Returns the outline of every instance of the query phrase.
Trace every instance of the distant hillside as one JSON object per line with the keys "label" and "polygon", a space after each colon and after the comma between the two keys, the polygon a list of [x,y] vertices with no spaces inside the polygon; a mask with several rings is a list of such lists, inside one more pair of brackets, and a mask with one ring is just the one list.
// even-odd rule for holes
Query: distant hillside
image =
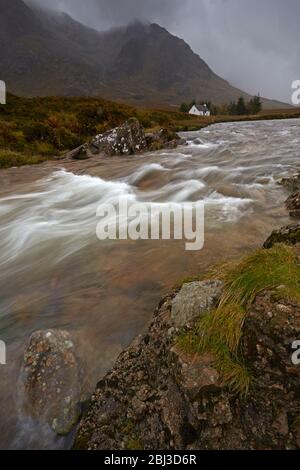
{"label": "distant hillside", "polygon": [[[163,105],[176,106],[183,101],[189,101],[194,98],[198,100],[207,100],[220,104],[235,100],[242,95],[249,100],[249,95],[235,88],[214,73],[206,63],[182,40],[172,35],[165,29],[156,24],[148,24],[134,23],[125,28],[114,29],[104,33],[93,30],[74,20],[69,15],[40,10],[20,0],[0,0],[0,44],[1,50],[0,61],[1,79],[6,81],[9,91],[24,96],[45,96],[54,95],[77,96],[101,96],[105,98],[145,105]],[[282,107],[282,103],[264,100],[265,108]]]}

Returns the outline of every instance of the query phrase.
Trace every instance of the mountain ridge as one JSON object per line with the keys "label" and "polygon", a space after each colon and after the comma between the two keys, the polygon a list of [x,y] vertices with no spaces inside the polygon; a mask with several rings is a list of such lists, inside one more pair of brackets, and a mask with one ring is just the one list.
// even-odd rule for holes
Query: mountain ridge
{"label": "mountain ridge", "polygon": [[[250,95],[232,86],[225,80],[218,76],[200,56],[194,52],[184,40],[169,33],[166,29],[155,23],[149,24],[134,22],[125,27],[116,28],[103,32],[97,31],[82,24],[66,14],[33,7],[31,3],[26,4],[23,0],[0,0],[0,47],[3,52],[0,58],[1,79],[5,81],[10,92],[23,96],[97,96],[143,106],[164,105],[176,107],[183,101],[189,101],[193,99],[211,101],[217,104],[225,104],[242,96],[249,100]],[[282,103],[264,100],[265,107],[282,107]]]}

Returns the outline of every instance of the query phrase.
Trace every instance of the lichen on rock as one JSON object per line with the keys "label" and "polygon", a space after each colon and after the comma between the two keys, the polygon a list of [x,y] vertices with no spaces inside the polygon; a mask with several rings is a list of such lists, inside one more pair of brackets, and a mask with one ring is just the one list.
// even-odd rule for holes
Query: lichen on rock
{"label": "lichen on rock", "polygon": [[300,191],[296,191],[289,196],[285,203],[286,207],[288,210],[291,217],[296,218],[300,218]]}
{"label": "lichen on rock", "polygon": [[223,285],[221,281],[211,280],[203,281],[188,283],[184,283],[179,293],[175,297],[172,303],[172,308],[171,317],[175,326],[178,327],[182,327],[191,323],[215,307],[220,297]]}
{"label": "lichen on rock", "polygon": [[136,118],[131,118],[122,125],[104,133],[97,135],[91,142],[90,147],[92,154],[103,153],[109,156],[118,155],[133,155],[142,152],[146,147],[146,141],[143,127]]}
{"label": "lichen on rock", "polygon": [[289,225],[273,231],[271,235],[267,239],[264,244],[264,248],[268,249],[272,248],[275,244],[279,243],[283,243],[292,246],[300,243],[300,223],[297,224]]}
{"label": "lichen on rock", "polygon": [[300,173],[296,173],[296,174],[282,178],[279,182],[279,184],[283,186],[291,192],[299,191],[300,189]]}
{"label": "lichen on rock", "polygon": [[86,159],[97,155],[108,156],[127,156],[139,154],[146,151],[154,151],[162,149],[171,149],[175,148],[179,145],[185,144],[185,140],[179,137],[179,135],[172,131],[164,128],[158,131],[150,133],[146,133],[141,123],[135,118],[131,118],[123,124],[105,132],[97,135],[89,142],[82,145],[66,154],[65,158],[69,159],[80,160]]}

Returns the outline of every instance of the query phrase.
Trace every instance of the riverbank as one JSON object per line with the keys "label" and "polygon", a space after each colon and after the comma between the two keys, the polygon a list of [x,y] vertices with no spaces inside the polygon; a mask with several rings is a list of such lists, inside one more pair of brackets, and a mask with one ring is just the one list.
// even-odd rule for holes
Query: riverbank
{"label": "riverbank", "polygon": [[120,125],[132,117],[137,118],[147,133],[158,132],[161,128],[165,128],[170,132],[195,131],[216,123],[230,122],[300,118],[300,109],[291,109],[271,111],[262,111],[258,116],[224,116],[196,117],[171,110],[147,109],[136,108],[95,98],[38,98],[26,99],[8,95],[7,104],[0,106],[0,169],[4,168],[41,163],[47,160],[55,160],[63,158],[66,153],[92,139],[97,135]]}
{"label": "riverbank", "polygon": [[[295,224],[273,232],[262,247],[237,262],[229,262],[212,269],[193,282],[186,282],[162,299],[145,334],[137,338],[130,347],[121,354],[112,370],[99,382],[79,426],[74,445],[75,450],[137,450],[141,449],[186,450],[226,450],[230,449],[255,450],[283,450],[300,449],[300,415],[299,386],[300,368],[295,343],[300,337],[300,225]],[[296,174],[281,181],[284,186],[295,188]]]}
{"label": "riverbank", "polygon": [[[300,367],[292,363],[293,345],[295,338],[300,338],[300,272],[299,259],[294,249],[283,245],[277,245],[268,250],[258,250],[229,270],[223,279],[223,285],[219,281],[207,280],[185,284],[180,290],[174,291],[162,300],[146,333],[138,338],[119,358],[112,370],[99,382],[77,432],[74,449],[81,450],[109,449],[114,450],[161,449],[165,450],[276,449],[300,449],[299,392]],[[243,286],[239,294],[246,302],[236,299],[236,285]],[[263,279],[262,266],[267,275]]]}

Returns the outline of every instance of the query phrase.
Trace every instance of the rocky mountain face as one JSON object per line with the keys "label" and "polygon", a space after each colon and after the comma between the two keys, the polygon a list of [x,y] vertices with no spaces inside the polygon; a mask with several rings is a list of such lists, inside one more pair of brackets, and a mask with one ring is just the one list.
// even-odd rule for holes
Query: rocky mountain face
{"label": "rocky mountain face", "polygon": [[[248,95],[235,88],[214,73],[210,68],[183,40],[171,35],[168,31],[156,24],[133,23],[126,27],[112,30],[102,33],[87,27],[74,20],[68,15],[39,9],[20,0],[0,0],[0,40],[1,54],[0,61],[1,79],[6,81],[9,91],[26,96],[65,95],[69,96],[90,95],[100,95],[105,98],[114,99],[145,105],[177,105],[187,99],[210,100],[217,104],[235,100],[242,95],[248,99]],[[275,102],[268,102],[268,107],[276,106]]]}

